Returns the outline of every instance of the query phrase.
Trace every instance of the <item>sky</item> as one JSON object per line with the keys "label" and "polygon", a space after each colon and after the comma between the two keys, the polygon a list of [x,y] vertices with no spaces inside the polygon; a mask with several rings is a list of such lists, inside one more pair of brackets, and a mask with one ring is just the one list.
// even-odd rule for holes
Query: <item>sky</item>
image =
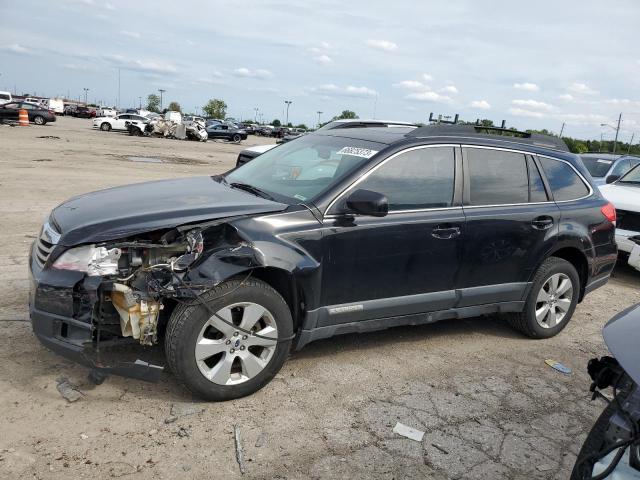
{"label": "sky", "polygon": [[640,56],[638,26],[640,3],[636,0],[597,1],[589,0],[539,0],[535,2],[449,0],[445,1],[307,0],[298,2],[275,0],[227,1],[156,0],[149,2],[122,0],[0,0],[0,89],[45,96],[84,97],[84,88],[88,88],[88,101],[116,105],[120,75],[120,107],[134,107],[149,94],[164,88],[163,104],[177,100],[186,111],[196,112],[211,98],[222,98],[228,105],[228,115],[240,119],[285,120],[285,100],[291,101],[288,121],[310,125],[324,121],[348,108],[364,118],[427,122],[430,113],[472,120],[485,117],[520,129],[545,128],[558,133],[565,122],[564,135],[582,138],[613,139],[614,130],[601,124],[614,125],[622,112],[621,140],[628,141],[633,132],[640,141]]}

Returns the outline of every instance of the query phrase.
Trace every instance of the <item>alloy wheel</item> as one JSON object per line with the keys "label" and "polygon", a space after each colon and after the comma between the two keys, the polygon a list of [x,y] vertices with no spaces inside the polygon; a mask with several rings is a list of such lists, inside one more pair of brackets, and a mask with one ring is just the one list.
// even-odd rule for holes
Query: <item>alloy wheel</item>
{"label": "alloy wheel", "polygon": [[203,376],[213,383],[220,385],[235,385],[246,382],[260,374],[269,363],[275,352],[277,345],[277,325],[273,316],[264,306],[250,302],[242,302],[227,306],[217,311],[203,326],[198,336],[194,350],[196,363]]}
{"label": "alloy wheel", "polygon": [[42,125],[44,124],[44,120],[43,117],[39,116],[36,116],[34,119],[34,123],[37,125]]}
{"label": "alloy wheel", "polygon": [[535,313],[537,323],[543,328],[553,328],[563,321],[572,304],[573,294],[573,285],[571,280],[565,273],[556,273],[551,276],[543,285],[539,292],[536,300]]}

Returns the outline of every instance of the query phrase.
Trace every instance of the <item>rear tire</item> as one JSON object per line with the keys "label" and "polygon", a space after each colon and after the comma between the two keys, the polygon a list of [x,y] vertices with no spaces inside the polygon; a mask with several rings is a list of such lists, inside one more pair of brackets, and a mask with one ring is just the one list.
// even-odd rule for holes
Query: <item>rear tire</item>
{"label": "rear tire", "polygon": [[232,140],[235,142],[240,142],[241,140],[241,136],[238,134],[234,134]]}
{"label": "rear tire", "polygon": [[523,312],[507,314],[507,320],[512,327],[530,338],[540,339],[553,337],[565,328],[574,313],[580,292],[580,278],[574,266],[566,260],[555,257],[550,257],[543,262],[536,273]]}
{"label": "rear tire", "polygon": [[[200,295],[198,299],[179,305],[173,312],[167,326],[165,341],[165,351],[168,365],[177,378],[194,394],[206,400],[215,401],[230,400],[252,394],[267,384],[278,372],[287,358],[292,340],[281,341],[291,337],[293,332],[293,323],[290,309],[279,293],[266,283],[255,279],[227,281]],[[248,335],[221,321],[221,317],[235,325],[245,324],[245,328],[265,337],[282,339],[278,342]]]}
{"label": "rear tire", "polygon": [[112,128],[110,124],[106,122],[105,122],[100,125],[100,130],[107,132],[111,130],[111,128]]}
{"label": "rear tire", "polygon": [[41,116],[39,115],[34,117],[33,122],[37,125],[44,125],[46,124],[46,120]]}

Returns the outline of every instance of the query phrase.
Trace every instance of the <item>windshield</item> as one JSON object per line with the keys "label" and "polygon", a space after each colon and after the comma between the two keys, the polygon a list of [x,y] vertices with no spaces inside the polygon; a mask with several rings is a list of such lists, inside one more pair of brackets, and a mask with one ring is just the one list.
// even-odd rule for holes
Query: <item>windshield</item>
{"label": "windshield", "polygon": [[348,138],[319,135],[309,135],[284,144],[266,152],[227,175],[226,180],[229,184],[237,183],[248,184],[276,198],[281,197],[288,203],[311,202],[323,192],[335,184],[341,179],[386,146],[380,143]]}
{"label": "windshield", "polygon": [[640,184],[640,165],[637,165],[634,167],[616,183],[631,184]]}
{"label": "windshield", "polygon": [[595,157],[581,157],[583,162],[583,163],[593,178],[594,177],[600,178],[605,176],[611,167],[613,160],[602,159]]}

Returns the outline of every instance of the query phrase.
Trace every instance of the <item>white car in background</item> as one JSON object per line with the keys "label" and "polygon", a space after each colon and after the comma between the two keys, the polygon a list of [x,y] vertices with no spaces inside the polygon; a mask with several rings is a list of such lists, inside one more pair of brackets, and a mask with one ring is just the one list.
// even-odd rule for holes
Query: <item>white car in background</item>
{"label": "white car in background", "polygon": [[113,117],[117,116],[117,111],[113,108],[106,107],[102,107],[98,109],[97,109],[96,113],[97,117]]}
{"label": "white car in background", "polygon": [[616,242],[620,253],[629,255],[628,263],[640,271],[640,165],[635,167],[615,182],[599,186],[601,192],[605,198],[615,206],[617,215],[616,224]]}
{"label": "white car in background", "polygon": [[12,102],[12,96],[10,92],[6,91],[0,91],[0,105],[4,105],[3,104]]}
{"label": "white car in background", "polygon": [[113,117],[98,117],[93,120],[93,128],[99,129],[103,131],[108,131],[112,130],[119,131],[126,131],[127,127],[126,123],[135,120],[142,122],[149,119],[139,115],[126,113]]}

